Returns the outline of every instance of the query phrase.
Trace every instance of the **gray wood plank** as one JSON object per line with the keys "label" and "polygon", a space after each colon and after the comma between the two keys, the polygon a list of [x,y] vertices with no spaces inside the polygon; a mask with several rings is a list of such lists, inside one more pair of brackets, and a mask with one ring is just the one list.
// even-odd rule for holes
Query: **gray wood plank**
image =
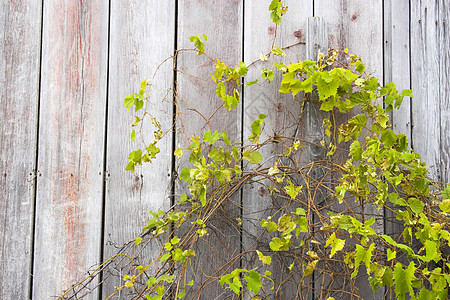
{"label": "gray wood plank", "polygon": [[[329,47],[340,49],[348,48],[350,53],[361,56],[362,60],[366,67],[366,73],[373,75],[380,79],[380,84],[383,77],[383,38],[382,34],[383,28],[382,2],[374,0],[369,1],[361,0],[356,1],[336,0],[315,0],[314,10],[315,15],[324,17],[327,22],[329,30]],[[380,299],[382,292],[374,294],[365,276],[360,272],[361,277],[356,287],[358,293],[364,299]],[[378,232],[383,232],[383,213],[373,208],[365,208],[364,212],[367,218],[374,216],[377,220],[373,227]],[[337,122],[341,123],[346,120],[346,116],[337,114]],[[343,159],[348,155],[345,153]]]}
{"label": "gray wood plank", "polygon": [[2,124],[0,130],[0,192],[0,239],[1,243],[0,258],[0,294],[10,299],[27,299],[31,280],[33,221],[36,152],[39,71],[42,11],[40,2],[36,1],[16,2],[1,1],[0,6],[0,108],[0,120]]}
{"label": "gray wood plank", "polygon": [[437,1],[422,1],[411,3],[411,72],[412,80],[411,84],[415,96],[412,102],[412,149],[421,155],[422,161],[426,162],[433,180],[441,180],[440,164],[441,139],[440,136],[441,117],[439,82],[440,78],[439,73],[440,68],[439,31],[439,27],[436,23],[439,16],[439,7]]}
{"label": "gray wood plank", "polygon": [[[114,255],[123,244],[137,237],[150,218],[148,211],[170,208],[172,148],[172,136],[170,132],[157,144],[161,151],[151,165],[147,163],[137,167],[134,173],[125,170],[129,152],[139,149],[145,149],[140,136],[137,132],[135,143],[130,140],[131,126],[135,120],[134,107],[129,113],[123,105],[125,96],[138,92],[142,80],[150,80],[159,64],[165,59],[173,54],[174,48],[175,1],[115,1],[111,1],[110,60],[107,137],[107,169],[104,245],[104,261]],[[159,70],[151,87],[147,87],[149,98],[147,109],[161,124],[163,131],[170,131],[172,124],[172,92],[165,98],[166,91],[172,87],[172,71],[173,63],[170,59]],[[131,268],[127,259],[122,264],[114,265],[104,273],[103,299],[114,292],[114,287],[124,285],[123,276],[129,272]],[[145,249],[143,253],[135,258],[137,263],[148,264],[159,250],[156,244]],[[153,139],[154,128],[150,119],[146,118],[142,130],[142,137],[148,145]],[[124,288],[111,299],[128,299],[130,290]],[[142,111],[137,114],[142,118]],[[139,131],[138,125],[135,131]]]}
{"label": "gray wood plank", "polygon": [[[102,190],[107,59],[108,3],[104,1],[74,2],[49,1],[44,3],[41,89],[38,165],[34,259],[33,299],[49,299],[60,294],[72,284],[86,276],[86,271],[99,261],[102,202]],[[86,299],[96,299],[99,295],[92,293]]]}
{"label": "gray wood plank", "polygon": [[[410,71],[410,23],[409,19],[410,7],[409,1],[400,1],[384,0],[384,7],[384,83],[394,82],[399,91],[411,88]],[[408,145],[411,146],[411,104],[412,98],[405,97],[399,110],[394,109],[391,114],[391,120],[393,128],[395,132],[400,132],[406,135],[408,139]],[[396,241],[401,236],[404,228],[396,218],[396,213],[386,208],[384,214],[385,219],[384,228],[386,234],[391,235]],[[388,290],[387,299],[392,299],[395,294],[393,289]],[[394,210],[399,209],[394,205],[390,205]]]}
{"label": "gray wood plank", "polygon": [[450,4],[444,0],[439,1],[439,14],[438,23],[440,35],[439,39],[440,77],[439,87],[440,93],[440,116],[441,120],[440,124],[441,148],[441,180],[447,183],[450,183],[450,117],[450,77],[449,73],[450,67],[450,52],[448,48],[450,44],[450,33],[449,29],[450,15]]}
{"label": "gray wood plank", "polygon": [[[179,2],[178,19],[178,49],[193,49],[193,44],[189,42],[189,36],[206,34],[205,53],[212,58],[218,58],[228,65],[237,65],[242,59],[243,0],[225,1],[216,0],[208,1],[196,1],[188,0]],[[239,195],[234,195],[219,211],[220,216],[209,221],[207,229],[210,236],[200,239],[196,249],[196,261],[187,266],[196,273],[194,287],[186,294],[188,299],[193,296],[192,292],[201,289],[200,299],[223,299],[231,294],[230,290],[224,291],[217,282],[216,277],[221,276],[226,269],[216,273],[219,267],[239,253],[239,230],[237,218],[240,212],[239,205],[240,200]],[[200,79],[204,78],[210,80],[209,74],[214,72],[215,61],[210,60],[204,56],[197,55],[193,52],[179,54],[178,69],[183,72],[196,76],[197,78],[179,73],[177,79],[178,90],[177,106],[180,113],[177,125],[178,133],[176,137],[176,147],[186,147],[188,143],[187,138],[194,134],[201,135],[209,129],[202,117],[184,103],[182,99],[188,102],[204,116],[209,119],[213,112],[224,102],[216,96],[215,86]],[[210,121],[212,131],[226,131],[232,142],[239,142],[241,138],[241,120],[242,104],[230,111],[223,107],[216,112]],[[187,160],[177,161],[177,169],[178,175],[182,168],[189,166]],[[185,185],[178,183],[176,189],[176,196],[186,192]],[[238,263],[233,267],[239,267]]]}
{"label": "gray wood plank", "polygon": [[[308,143],[307,150],[305,154],[308,163],[312,163],[309,173],[308,185],[311,189],[310,194],[314,195],[313,202],[320,215],[313,213],[311,217],[312,229],[319,232],[323,224],[321,224],[321,216],[325,215],[328,210],[323,208],[328,206],[327,200],[329,199],[326,185],[331,176],[327,172],[328,168],[315,163],[320,161],[327,160],[325,149],[319,145],[323,141],[327,145],[329,140],[324,133],[323,122],[325,118],[330,119],[330,114],[326,112],[320,111],[320,101],[317,93],[314,93],[309,101],[305,105],[306,120],[305,125],[306,129],[305,134],[305,139]],[[328,54],[328,28],[326,19],[322,17],[310,17],[308,20],[306,44],[307,59],[316,61],[319,53]],[[312,280],[311,287],[314,288],[310,299],[320,298],[321,299],[328,298],[331,288],[333,288],[333,278],[327,276],[327,272],[320,271],[328,268],[333,264],[324,257],[317,265],[316,269],[311,276]],[[323,245],[326,241],[328,237],[326,234],[316,233],[314,239]],[[321,182],[321,185],[315,184],[315,182]],[[316,252],[320,253],[318,250],[314,249]]]}
{"label": "gray wood plank", "polygon": [[[276,32],[275,45],[282,47],[305,41],[306,25],[307,18],[312,15],[312,1],[283,1],[288,7],[288,11],[282,18],[281,25],[277,28],[270,18],[269,5],[271,1],[245,1],[245,12],[244,55],[247,65],[258,59],[261,53],[266,54],[270,52]],[[280,94],[279,89],[282,76],[278,73],[273,82],[260,87],[256,85],[244,88],[244,119],[243,134],[244,144],[250,144],[248,138],[251,133],[250,125],[262,112],[266,115],[264,131],[261,136],[260,142],[264,141],[271,136],[276,135],[288,137],[302,138],[298,124],[302,119],[300,106],[298,102],[294,102],[291,95]],[[262,183],[253,183],[245,187],[243,194],[243,250],[268,249],[270,240],[261,240],[254,244],[255,239],[262,233],[263,229],[260,225],[260,220],[276,212],[274,205],[277,201],[273,199],[265,185],[271,185],[266,180]],[[272,272],[274,281],[281,282],[287,279],[282,289],[278,289],[278,285],[271,291],[271,283],[265,281],[264,290],[259,293],[263,298],[274,299],[295,299],[298,286],[298,275],[289,272],[288,267],[293,262],[282,255],[275,254],[272,259],[272,265],[258,270],[263,273],[266,269]],[[255,63],[254,67],[250,67],[246,80],[248,82],[258,79],[262,82],[261,76],[261,68],[273,68],[273,62],[280,62],[280,58],[272,55],[267,62],[259,61]],[[259,167],[272,167],[276,159],[273,155],[284,151],[284,146],[272,143],[263,147],[260,152],[267,161],[263,161]],[[306,49],[304,43],[285,50],[289,59],[293,62],[306,59]],[[243,267],[250,269],[261,265],[255,252],[251,252],[243,258]],[[273,217],[277,220],[281,215],[277,214]],[[246,298],[250,298],[250,293],[246,292]]]}
{"label": "gray wood plank", "polygon": [[[409,89],[411,85],[410,80],[410,55],[409,16],[410,8],[409,1],[401,0],[402,1],[384,0],[384,47],[385,51],[384,60],[384,79],[385,83],[394,82],[398,90]],[[397,132],[401,132],[407,136],[409,145],[411,137],[411,97],[405,97],[399,110],[395,109],[392,113],[392,121],[393,129]]]}

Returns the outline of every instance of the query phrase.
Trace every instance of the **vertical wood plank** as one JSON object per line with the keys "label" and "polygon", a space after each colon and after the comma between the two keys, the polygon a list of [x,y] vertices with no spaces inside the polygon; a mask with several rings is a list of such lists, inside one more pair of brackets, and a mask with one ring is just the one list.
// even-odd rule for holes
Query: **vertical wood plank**
{"label": "vertical wood plank", "polygon": [[[329,114],[320,110],[320,101],[317,93],[314,93],[311,100],[307,102],[305,106],[306,114],[306,120],[305,125],[306,129],[305,136],[305,140],[309,142],[307,147],[306,156],[308,162],[312,163],[310,170],[310,189],[315,189],[314,205],[318,211],[321,211],[321,215],[325,215],[322,206],[328,206],[326,202],[328,193],[325,186],[330,176],[327,176],[327,169],[315,162],[326,160],[326,153],[324,148],[320,146],[321,140],[327,144],[330,142],[326,140],[323,127],[323,119],[329,118]],[[307,59],[316,61],[319,53],[328,54],[328,27],[325,18],[321,17],[308,17],[306,45]],[[313,290],[312,299],[317,298],[328,298],[328,294],[333,287],[332,279],[327,276],[325,272],[319,272],[318,269],[325,269],[331,264],[325,260],[319,262],[316,270],[311,276],[313,279],[312,286]],[[319,216],[314,213],[311,217],[314,230],[320,231],[321,225]],[[326,243],[327,235],[316,234],[314,238],[322,243]],[[314,182],[322,182],[322,185],[315,185]]]}
{"label": "vertical wood plank", "polygon": [[34,192],[36,151],[39,72],[42,12],[41,2],[35,1],[26,1],[12,2],[2,1],[0,5],[0,112],[0,119],[2,123],[0,130],[0,189],[0,242],[0,294],[10,299],[29,299],[32,251]]}
{"label": "vertical wood plank", "polygon": [[[361,56],[362,60],[366,67],[366,73],[373,75],[380,79],[383,79],[383,38],[382,34],[383,30],[382,2],[375,0],[368,1],[364,0],[351,1],[347,0],[314,0],[314,5],[315,15],[324,17],[327,22],[329,30],[329,48],[343,49],[348,48],[350,53]],[[359,295],[364,299],[380,299],[382,292],[374,294],[369,284],[366,276],[361,276],[357,287]],[[365,208],[365,215],[369,218],[374,216],[377,221],[373,226],[377,232],[383,232],[384,225],[382,219],[383,216],[375,208],[371,209]]]}
{"label": "vertical wood plank", "polygon": [[438,2],[434,1],[412,1],[411,6],[411,63],[412,89],[415,96],[412,102],[412,147],[414,151],[420,154],[422,159],[427,165],[433,179],[437,180],[441,180],[440,167],[441,162],[440,158],[441,144],[440,137],[441,115],[439,83],[440,79],[439,72],[440,68],[439,31],[439,26],[437,23],[439,16],[439,9]]}
{"label": "vertical wood plank", "polygon": [[450,77],[449,73],[450,67],[450,53],[449,49],[450,41],[450,30],[449,26],[450,20],[450,4],[444,0],[439,1],[439,15],[438,22],[440,30],[439,42],[440,74],[440,85],[439,87],[441,108],[440,106],[441,121],[440,125],[441,147],[441,177],[444,182],[450,183],[450,102]]}
{"label": "vertical wood plank", "polygon": [[[211,59],[216,57],[228,65],[237,65],[242,59],[243,0],[223,1],[219,0],[201,1],[186,0],[179,2],[178,19],[178,49],[193,49],[193,44],[189,42],[189,36],[206,34],[205,52]],[[219,212],[219,217],[209,221],[207,228],[209,236],[199,240],[195,255],[200,258],[190,264],[195,273],[193,291],[201,289],[200,299],[215,299],[221,294],[222,299],[231,293],[228,289],[226,293],[213,277],[223,275],[216,272],[222,265],[239,253],[239,227],[236,219],[239,215],[239,195],[235,195]],[[193,52],[180,53],[177,68],[184,73],[194,75],[194,77],[178,73],[177,82],[178,89],[177,100],[177,106],[180,113],[177,125],[178,133],[176,137],[177,147],[184,147],[188,145],[187,137],[194,135],[201,135],[209,129],[204,119],[196,112],[191,109],[183,100],[189,103],[208,119],[223,102],[216,94],[215,86],[198,78],[210,79],[209,74],[214,72],[215,61],[210,60],[202,55],[197,55]],[[210,120],[212,131],[226,131],[230,139],[234,142],[239,142],[241,138],[241,122],[242,104],[230,111],[223,107],[218,110]],[[188,167],[187,159],[177,163],[177,171],[179,175],[182,167]],[[176,196],[186,192],[182,184],[177,184]],[[193,297],[188,291],[186,298]]]}
{"label": "vertical wood plank", "polygon": [[[410,1],[404,0],[400,1],[384,0],[384,83],[394,82],[399,91],[411,88],[410,67],[410,22],[409,18],[410,10]],[[399,110],[395,109],[391,112],[391,120],[394,131],[404,133],[408,139],[408,145],[411,146],[411,102],[416,98],[405,97]],[[384,226],[385,234],[392,236],[396,241],[401,236],[404,228],[396,218],[396,214],[390,210],[385,209],[384,214]],[[394,292],[391,288],[387,297],[389,299],[393,298]],[[398,207],[391,205],[395,211]]]}
{"label": "vertical wood plank", "polygon": [[[384,79],[385,83],[394,82],[398,90],[409,89],[411,85],[410,78],[410,35],[409,16],[410,8],[409,1],[403,0],[399,1],[389,0],[384,0],[384,47],[385,51],[384,58]],[[392,123],[394,131],[403,133],[407,136],[409,145],[411,141],[411,97],[405,97],[399,110],[395,109],[392,113]]]}
{"label": "vertical wood plank", "polygon": [[[269,6],[271,1],[245,1],[244,61],[249,64],[258,59],[261,53],[266,54],[270,51],[275,37],[275,45],[282,47],[305,41],[306,25],[307,18],[312,15],[312,1],[283,1],[288,7],[288,11],[282,18],[281,25],[277,27],[270,18]],[[280,94],[279,89],[282,76],[278,73],[273,82],[262,87],[251,86],[244,89],[243,140],[244,144],[249,144],[248,138],[251,133],[251,124],[262,113],[266,114],[265,129],[260,138],[261,142],[274,135],[293,137],[298,133],[297,138],[301,138],[299,124],[302,120],[300,106],[297,102],[294,102],[291,95]],[[243,194],[243,250],[268,249],[270,240],[259,240],[257,244],[253,244],[256,238],[262,233],[263,229],[260,225],[260,220],[274,213],[271,209],[276,201],[272,197],[266,187],[260,183],[253,183],[245,187]],[[272,272],[272,277],[278,282],[282,282],[287,279],[284,288],[271,290],[271,283],[264,286],[264,292],[260,292],[261,295],[270,299],[292,299],[296,297],[298,280],[297,276],[290,277],[288,268],[292,261],[288,261],[285,257],[274,255],[271,267],[266,268]],[[256,62],[254,67],[250,67],[245,81],[249,82],[257,79],[261,80],[261,68],[272,68],[275,61],[279,62],[280,58],[272,56],[267,62],[260,61]],[[306,49],[304,44],[300,44],[285,50],[288,57],[293,62],[306,59]],[[263,147],[260,152],[265,159],[285,149],[280,145],[272,143]],[[251,252],[243,258],[243,268],[251,269],[260,265],[256,252]],[[275,159],[270,159],[263,164],[268,167],[273,166]],[[246,299],[252,297],[248,293]]]}
{"label": "vertical wood plank", "polygon": [[[123,105],[125,96],[138,92],[142,80],[150,80],[159,64],[165,59],[173,54],[174,48],[175,1],[123,1],[111,1],[110,53],[107,138],[107,170],[104,245],[104,261],[114,255],[123,244],[137,237],[150,218],[148,211],[170,208],[172,148],[172,136],[169,132],[157,145],[161,151],[151,165],[147,163],[137,167],[134,173],[125,170],[129,153],[139,148],[144,149],[140,136],[136,135],[136,142],[130,140],[131,126],[135,120],[132,111],[128,112]],[[146,89],[150,99],[146,108],[161,124],[163,131],[170,131],[172,124],[172,104],[171,93],[165,99],[166,91],[172,87],[172,61],[168,60],[159,70],[151,86]],[[118,265],[104,273],[103,299],[115,291],[114,287],[124,285],[123,276],[131,270],[128,262],[124,265]],[[136,257],[136,263],[148,264],[159,249],[157,244],[144,250],[145,256]],[[148,145],[153,139],[154,126],[147,117],[143,130],[143,137]],[[111,299],[128,299],[127,289],[123,289]]]}
{"label": "vertical wood plank", "polygon": [[[33,299],[49,299],[60,294],[72,284],[86,275],[86,271],[99,260],[102,201],[102,182],[106,89],[108,14],[108,3],[104,1],[74,2],[48,1],[44,3],[40,116],[36,216],[33,285]],[[96,299],[98,295],[92,293],[87,299]]]}

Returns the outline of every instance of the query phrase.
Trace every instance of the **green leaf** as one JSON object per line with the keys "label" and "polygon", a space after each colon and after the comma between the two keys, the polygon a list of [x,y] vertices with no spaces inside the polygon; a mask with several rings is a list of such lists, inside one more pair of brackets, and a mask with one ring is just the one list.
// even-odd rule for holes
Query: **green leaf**
{"label": "green leaf", "polygon": [[141,243],[142,239],[142,237],[139,237],[135,239],[135,244],[138,245]]}
{"label": "green leaf", "polygon": [[129,109],[130,109],[134,102],[134,95],[132,94],[130,95],[129,95],[125,98],[124,102],[124,106],[128,108]]}
{"label": "green leaf", "polygon": [[247,87],[258,83],[258,79],[256,79],[256,80],[248,82],[246,82],[246,85]]}
{"label": "green leaf", "polygon": [[[189,38],[190,42],[193,42],[195,46],[198,50],[197,55],[199,55],[203,54],[205,50],[205,46],[204,44],[198,36],[192,36],[190,37]],[[203,35],[204,40],[206,41],[206,35]]]}
{"label": "green leaf", "polygon": [[282,5],[281,1],[277,0],[272,0],[269,6],[269,11],[271,11],[271,15],[270,16],[272,20],[275,24],[280,25],[281,21],[282,9]]}
{"label": "green leaf", "polygon": [[409,206],[413,212],[418,214],[422,212],[423,212],[424,207],[424,203],[421,201],[415,198],[409,198],[408,200]]}
{"label": "green leaf", "polygon": [[388,248],[387,251],[387,260],[389,261],[395,258],[396,256],[396,251],[392,251],[392,250]]}
{"label": "green leaf", "polygon": [[411,90],[407,89],[404,89],[401,94],[404,96],[410,97],[414,97],[414,96]]}
{"label": "green leaf", "polygon": [[271,263],[271,257],[269,256],[265,256],[258,250],[256,250],[257,253],[260,260],[263,264],[264,266],[265,264],[270,265]]}
{"label": "green leaf", "polygon": [[400,263],[396,263],[393,275],[395,286],[395,291],[398,296],[401,296],[413,292],[412,287],[412,283],[413,279],[415,279],[414,275],[415,269],[414,262],[410,262],[409,266],[405,271]]}
{"label": "green leaf", "polygon": [[295,199],[300,192],[301,192],[302,188],[302,186],[295,186],[291,181],[287,180],[287,181],[289,184],[289,186],[286,186],[285,189],[287,194],[293,199]]}
{"label": "green leaf", "polygon": [[177,294],[177,298],[180,299],[184,297],[186,293],[186,292],[184,289],[183,291]]}
{"label": "green leaf", "polygon": [[248,272],[248,276],[245,276],[244,278],[247,282],[247,286],[250,291],[251,291],[256,295],[258,294],[260,289],[262,286],[262,281],[259,273],[253,270],[251,270]]}
{"label": "green leaf", "polygon": [[[336,96],[338,87],[340,83],[340,79],[338,78],[335,79],[330,82],[326,82],[323,78],[323,77],[318,80],[317,81],[317,88],[319,95],[319,99],[321,100],[325,100],[329,98],[329,97]],[[324,74],[328,74],[326,73],[322,73],[322,75]]]}
{"label": "green leaf", "polygon": [[135,134],[135,130],[132,130],[131,136],[130,137],[132,141],[135,141],[136,135]]}
{"label": "green leaf", "polygon": [[260,223],[261,226],[267,228],[268,231],[273,232],[277,231],[277,227],[278,228],[276,223],[272,221],[266,221],[263,219]]}
{"label": "green leaf", "polygon": [[432,260],[437,263],[441,258],[441,256],[440,252],[438,248],[438,244],[434,241],[430,240],[426,240],[424,244],[426,251],[425,261],[429,262],[430,261]]}
{"label": "green leaf", "polygon": [[370,275],[370,264],[372,256],[372,252],[375,248],[375,244],[373,243],[372,243],[367,250],[362,246],[358,244],[356,245],[355,256],[355,266],[353,274],[352,272],[351,278],[353,278],[357,275],[359,266],[362,261],[366,266],[367,270],[367,274]]}
{"label": "green leaf", "polygon": [[244,62],[240,62],[239,66],[239,70],[238,72],[240,76],[246,76],[248,71],[248,69]]}
{"label": "green leaf", "polygon": [[450,199],[446,199],[442,201],[439,205],[440,209],[444,212],[446,213],[450,211]]}
{"label": "green leaf", "polygon": [[170,252],[165,254],[160,258],[161,263],[162,262],[166,260],[171,257],[171,253]]}
{"label": "green leaf", "polygon": [[141,109],[142,109],[144,105],[144,101],[141,100],[137,98],[135,98],[134,101],[135,108],[135,112],[136,112]]}
{"label": "green leaf", "polygon": [[130,170],[130,171],[134,172],[136,163],[137,164],[141,164],[142,162],[142,151],[143,150],[139,149],[135,151],[132,151],[129,155],[128,160],[128,164],[126,168],[126,170]]}
{"label": "green leaf", "polygon": [[181,238],[179,238],[175,236],[175,237],[172,238],[170,242],[171,242],[172,245],[175,245],[179,243],[180,239]]}
{"label": "green leaf", "polygon": [[270,82],[274,79],[275,76],[273,71],[269,69],[265,68],[263,70],[262,68],[261,78],[266,79]]}
{"label": "green leaf", "polygon": [[284,51],[277,46],[275,45],[273,49],[272,48],[272,53],[275,55],[279,56],[286,57],[286,55]]}
{"label": "green leaf", "polygon": [[174,151],[174,155],[178,157],[179,159],[182,155],[183,149],[181,148],[179,148]]}
{"label": "green leaf", "polygon": [[187,168],[183,168],[180,175],[180,179],[181,179],[189,183],[192,183],[192,179],[190,175],[190,172],[191,170]]}
{"label": "green leaf", "polygon": [[141,120],[139,117],[135,116],[135,122],[131,125],[134,126],[138,125]]}
{"label": "green leaf", "polygon": [[334,232],[328,239],[325,245],[325,247],[328,247],[330,244],[332,247],[331,252],[329,256],[331,258],[337,253],[335,252],[341,251],[345,245],[345,240],[343,240],[336,238],[336,236]]}
{"label": "green leaf", "polygon": [[381,134],[381,141],[387,148],[392,147],[397,140],[397,136],[395,134],[392,130],[383,130]]}
{"label": "green leaf", "polygon": [[363,151],[364,151],[359,142],[359,141],[356,140],[351,144],[350,149],[350,153],[353,159],[357,161],[362,159],[362,155]]}
{"label": "green leaf", "polygon": [[229,283],[229,287],[235,294],[239,295],[240,293],[240,289],[242,288],[242,284],[240,280],[239,281],[239,277],[235,276],[232,283]]}
{"label": "green leaf", "polygon": [[249,140],[253,143],[258,144],[259,142],[259,138],[261,134],[262,128],[264,124],[263,120],[266,118],[266,115],[262,113],[258,116],[258,119],[252,122],[251,127],[252,133],[249,137]]}
{"label": "green leaf", "polygon": [[[244,151],[244,159],[246,159],[249,163],[254,164],[258,164],[262,159],[262,155],[258,152],[256,150],[249,153],[247,154],[250,154],[246,156]],[[247,149],[246,151],[248,151]]]}

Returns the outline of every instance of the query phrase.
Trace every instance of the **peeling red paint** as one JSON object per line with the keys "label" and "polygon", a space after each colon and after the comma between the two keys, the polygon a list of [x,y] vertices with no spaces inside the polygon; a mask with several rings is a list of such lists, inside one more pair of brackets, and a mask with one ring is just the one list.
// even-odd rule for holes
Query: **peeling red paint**
{"label": "peeling red paint", "polygon": [[79,221],[82,216],[81,208],[79,206],[80,195],[79,184],[79,179],[75,176],[65,176],[64,185],[64,230],[67,240],[65,250],[65,279],[73,278],[74,274],[76,274],[78,267],[83,265],[84,248],[85,240],[85,236],[84,223],[80,224]]}

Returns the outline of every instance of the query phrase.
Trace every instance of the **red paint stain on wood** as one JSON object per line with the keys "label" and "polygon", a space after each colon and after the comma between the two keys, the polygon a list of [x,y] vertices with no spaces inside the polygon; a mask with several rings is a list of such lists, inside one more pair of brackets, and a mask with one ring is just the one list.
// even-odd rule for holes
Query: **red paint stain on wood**
{"label": "red paint stain on wood", "polygon": [[65,259],[65,279],[74,278],[78,272],[79,267],[83,265],[84,255],[85,233],[84,223],[80,223],[79,220],[83,218],[82,213],[83,207],[79,207],[79,202],[81,194],[79,189],[80,181],[78,178],[77,174],[65,172],[64,189],[64,231],[66,236]]}

